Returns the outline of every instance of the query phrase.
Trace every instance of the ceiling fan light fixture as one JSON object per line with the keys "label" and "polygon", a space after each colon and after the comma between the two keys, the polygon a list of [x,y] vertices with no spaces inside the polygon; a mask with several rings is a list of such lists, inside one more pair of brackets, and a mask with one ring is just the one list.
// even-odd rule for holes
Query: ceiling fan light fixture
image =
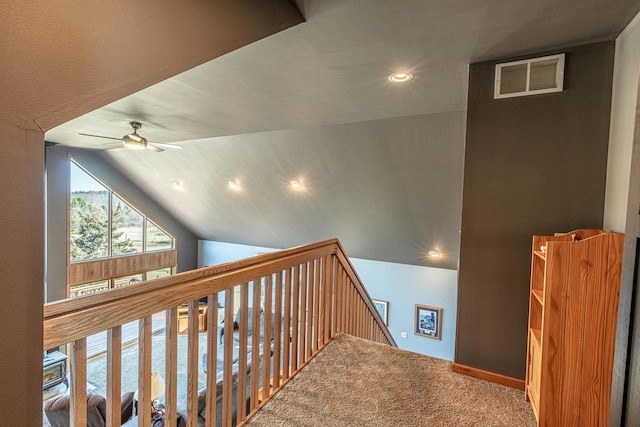
{"label": "ceiling fan light fixture", "polygon": [[140,136],[134,133],[135,134],[126,135],[122,138],[123,144],[127,149],[134,150],[144,150],[147,146],[147,141],[144,137],[140,137]]}

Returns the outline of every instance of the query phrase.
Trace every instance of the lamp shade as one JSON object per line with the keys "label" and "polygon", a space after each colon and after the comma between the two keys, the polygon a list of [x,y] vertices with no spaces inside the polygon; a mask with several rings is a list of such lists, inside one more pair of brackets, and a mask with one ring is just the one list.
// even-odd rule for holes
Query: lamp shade
{"label": "lamp shade", "polygon": [[[165,384],[163,379],[158,372],[154,370],[151,373],[151,382],[150,399],[153,400],[157,399],[165,393]],[[134,400],[138,400],[139,389],[136,389],[134,396]]]}
{"label": "lamp shade", "polygon": [[164,381],[160,375],[157,371],[152,371],[151,376],[151,394],[150,398],[153,400],[157,399],[165,393],[165,385]]}

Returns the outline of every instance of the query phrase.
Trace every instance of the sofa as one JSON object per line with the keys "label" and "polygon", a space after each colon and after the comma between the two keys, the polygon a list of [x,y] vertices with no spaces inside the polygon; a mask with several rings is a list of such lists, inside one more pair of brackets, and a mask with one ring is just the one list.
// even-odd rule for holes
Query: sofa
{"label": "sofa", "polygon": [[[51,427],[70,427],[70,394],[65,394],[47,401],[44,407],[45,415]],[[105,397],[98,394],[89,393],[87,396],[87,427],[106,427],[106,401]],[[121,422],[124,423],[133,417],[133,400],[134,392],[127,392],[122,395],[121,400]]]}

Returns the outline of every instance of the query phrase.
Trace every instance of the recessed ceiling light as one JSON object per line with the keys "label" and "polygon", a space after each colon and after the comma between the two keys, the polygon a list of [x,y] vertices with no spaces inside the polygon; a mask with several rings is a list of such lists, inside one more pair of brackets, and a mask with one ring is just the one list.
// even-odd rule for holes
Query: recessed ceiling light
{"label": "recessed ceiling light", "polygon": [[412,73],[406,72],[398,72],[391,74],[388,76],[388,80],[395,83],[401,83],[406,82],[412,79],[413,77]]}
{"label": "recessed ceiling light", "polygon": [[290,184],[294,189],[302,189],[303,186],[301,182],[296,180],[292,180],[291,179]]}
{"label": "recessed ceiling light", "polygon": [[441,255],[441,253],[437,250],[430,250],[428,253],[429,256],[432,257],[440,257]]}
{"label": "recessed ceiling light", "polygon": [[237,181],[233,180],[229,180],[227,184],[230,189],[235,190],[239,190],[240,188],[240,187]]}

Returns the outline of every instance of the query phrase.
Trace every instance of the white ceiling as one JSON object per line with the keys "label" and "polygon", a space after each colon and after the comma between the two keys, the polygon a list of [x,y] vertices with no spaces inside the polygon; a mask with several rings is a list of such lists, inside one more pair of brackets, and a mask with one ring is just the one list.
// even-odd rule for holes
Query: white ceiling
{"label": "white ceiling", "polygon": [[[300,6],[308,21],[242,48],[50,130],[45,139],[67,145],[102,150],[102,140],[79,136],[79,132],[119,137],[127,133],[130,119],[145,123],[140,133],[157,143],[183,141],[184,151],[134,153],[122,150],[105,151],[107,158],[202,238],[280,247],[336,236],[342,240],[351,256],[405,263],[453,268],[457,266],[468,63],[614,38],[640,9],[638,0],[562,0],[454,0],[446,2],[429,0],[383,1],[359,0],[301,1]],[[290,206],[295,202],[278,184],[294,174],[313,176],[314,185],[303,205]],[[256,194],[230,195],[224,184],[235,176],[255,184]],[[387,74],[406,69],[415,75],[414,80],[401,86],[386,81]],[[440,245],[447,254],[446,260],[425,259],[424,250]],[[186,182],[182,194],[173,194],[166,186],[176,180]],[[439,120],[452,125],[450,132],[435,124]],[[440,157],[445,164],[426,172]]]}

